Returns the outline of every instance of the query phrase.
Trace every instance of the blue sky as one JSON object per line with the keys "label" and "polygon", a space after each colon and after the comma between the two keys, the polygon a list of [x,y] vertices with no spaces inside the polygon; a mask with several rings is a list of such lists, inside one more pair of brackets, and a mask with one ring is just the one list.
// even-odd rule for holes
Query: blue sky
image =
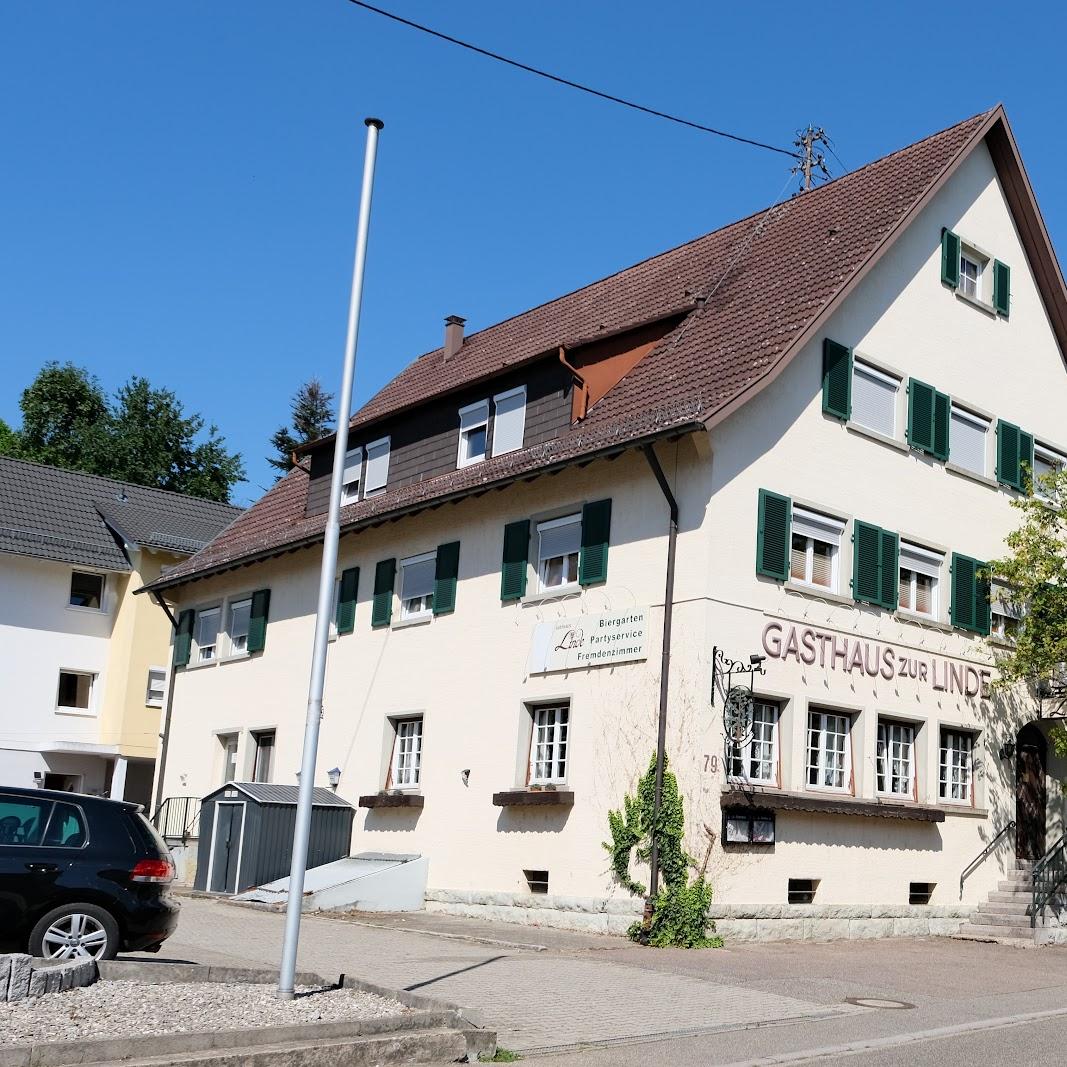
{"label": "blue sky", "polygon": [[[136,372],[172,389],[244,454],[250,479],[234,495],[247,504],[272,480],[263,457],[296,387],[313,373],[334,389],[339,378],[366,115],[383,119],[357,380],[357,402],[364,400],[415,356],[441,343],[443,316],[460,313],[474,331],[773,202],[784,182],[789,160],[629,112],[466,53],[337,0],[191,0],[181,3],[39,1],[4,6],[0,44],[0,236],[0,418],[18,423],[18,396],[46,359],[71,360],[89,367],[110,390]],[[1003,100],[1057,249],[1067,248],[1061,42],[1067,21],[1060,4],[1033,5],[1027,27],[998,4],[803,4],[543,0],[528,5],[472,0],[380,0],[381,6],[536,65],[667,111],[785,147],[808,121],[826,126],[845,165],[854,167]]]}

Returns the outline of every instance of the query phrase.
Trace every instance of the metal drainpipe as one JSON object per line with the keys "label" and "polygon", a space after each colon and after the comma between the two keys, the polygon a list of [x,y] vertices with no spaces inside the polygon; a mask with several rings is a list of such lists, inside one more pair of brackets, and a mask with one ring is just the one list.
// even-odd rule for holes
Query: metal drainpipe
{"label": "metal drainpipe", "polygon": [[[662,803],[669,683],[676,546],[678,527],[678,505],[669,485],[652,444],[645,444],[642,449],[669,507],[669,528],[664,603],[664,611],[659,709],[654,800],[654,824],[658,824]],[[659,859],[654,835],[650,863],[650,901],[658,895],[659,881]]]}
{"label": "metal drainpipe", "polygon": [[[157,813],[162,802],[162,796],[169,741],[169,736],[174,695],[174,668],[172,663],[167,676],[168,681],[167,694],[162,737],[157,772],[157,781],[156,792],[153,810],[148,813],[150,819]],[[177,622],[173,614],[164,602],[160,593],[153,591],[152,596],[168,617],[175,632],[177,631]]]}

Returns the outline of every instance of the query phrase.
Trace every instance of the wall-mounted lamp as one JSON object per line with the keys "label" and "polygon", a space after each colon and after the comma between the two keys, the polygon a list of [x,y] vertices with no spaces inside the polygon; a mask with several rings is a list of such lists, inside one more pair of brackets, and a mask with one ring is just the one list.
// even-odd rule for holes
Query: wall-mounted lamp
{"label": "wall-mounted lamp", "polygon": [[999,752],[999,755],[1002,760],[1009,760],[1014,758],[1016,751],[1016,743],[1013,741],[1008,741],[1001,745]]}
{"label": "wall-mounted lamp", "polygon": [[750,654],[750,663],[753,667],[757,667],[765,661],[767,657],[765,655],[757,654]]}
{"label": "wall-mounted lamp", "polygon": [[327,772],[330,787],[335,790],[338,788],[339,782],[341,775],[341,769],[337,767],[334,767]]}

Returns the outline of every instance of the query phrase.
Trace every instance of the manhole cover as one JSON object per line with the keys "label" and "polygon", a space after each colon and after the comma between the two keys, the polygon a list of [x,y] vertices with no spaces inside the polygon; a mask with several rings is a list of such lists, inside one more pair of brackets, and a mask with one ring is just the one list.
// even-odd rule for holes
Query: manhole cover
{"label": "manhole cover", "polygon": [[914,1009],[915,1005],[905,1002],[886,999],[863,997],[847,997],[844,1002],[857,1006],[875,1009],[888,1009],[892,1010],[907,1009]]}

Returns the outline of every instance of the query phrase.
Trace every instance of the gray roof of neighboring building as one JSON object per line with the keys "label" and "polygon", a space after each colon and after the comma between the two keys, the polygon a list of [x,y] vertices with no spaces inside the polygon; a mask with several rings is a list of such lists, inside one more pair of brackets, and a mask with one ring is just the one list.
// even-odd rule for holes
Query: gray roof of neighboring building
{"label": "gray roof of neighboring building", "polygon": [[130,563],[122,547],[123,539],[140,547],[157,548],[188,556],[200,550],[241,514],[242,509],[231,505],[7,457],[0,457],[0,552],[64,562],[113,571],[130,571]]}
{"label": "gray roof of neighboring building", "polygon": [[[260,803],[269,804],[296,805],[298,800],[299,786],[268,783],[231,782],[210,794],[214,795],[224,789],[234,788]],[[352,806],[331,790],[320,787],[314,787],[312,795],[313,806],[324,807],[334,806],[347,808]]]}

